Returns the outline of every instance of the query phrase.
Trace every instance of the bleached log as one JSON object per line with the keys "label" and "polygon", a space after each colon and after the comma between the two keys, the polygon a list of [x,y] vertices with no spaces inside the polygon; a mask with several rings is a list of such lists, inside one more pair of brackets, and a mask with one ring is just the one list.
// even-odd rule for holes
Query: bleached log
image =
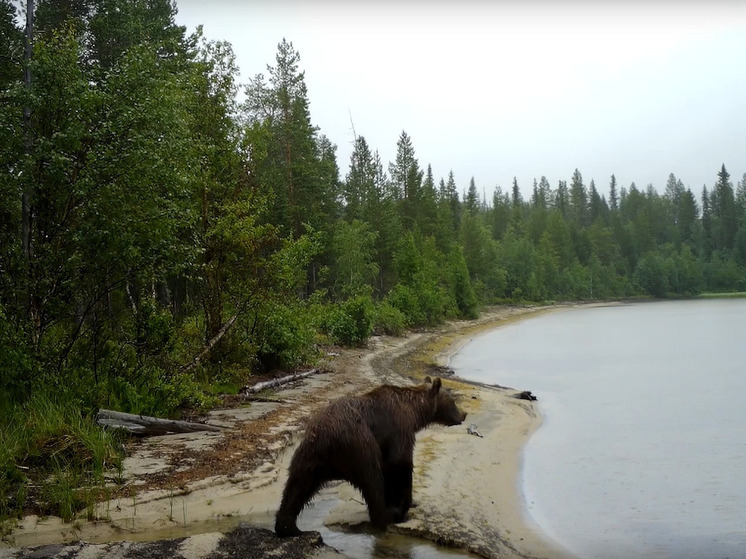
{"label": "bleached log", "polygon": [[100,409],[97,415],[97,424],[117,428],[121,428],[139,435],[159,435],[205,431],[221,431],[220,427],[208,424],[165,419],[148,416],[124,413],[111,410]]}
{"label": "bleached log", "polygon": [[245,395],[255,394],[264,390],[277,387],[321,372],[319,369],[313,369],[306,372],[293,374],[268,381],[258,383],[252,386],[247,386],[241,389],[241,393]]}

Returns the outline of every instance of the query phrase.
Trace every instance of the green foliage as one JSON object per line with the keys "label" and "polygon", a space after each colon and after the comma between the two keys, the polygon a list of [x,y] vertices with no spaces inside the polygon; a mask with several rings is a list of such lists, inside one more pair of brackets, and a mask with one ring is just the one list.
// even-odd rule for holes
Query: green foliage
{"label": "green foliage", "polygon": [[449,254],[448,265],[449,281],[460,317],[471,319],[478,317],[478,300],[470,279],[466,261],[459,246],[454,246]]}
{"label": "green foliage", "polygon": [[448,289],[448,268],[445,264],[444,257],[436,248],[434,239],[430,237],[423,239],[417,234],[409,232],[402,238],[394,255],[394,261],[400,282],[389,292],[388,301],[406,317],[408,326],[417,326],[434,325],[440,323],[443,319],[457,314],[454,295]]}
{"label": "green foliage", "polygon": [[332,340],[336,343],[347,346],[363,346],[373,331],[374,305],[369,295],[359,295],[341,303],[332,309],[331,313],[326,322],[326,326]]}
{"label": "green foliage", "polygon": [[21,514],[29,498],[33,498],[42,513],[59,515],[66,521],[71,520],[78,511],[100,500],[105,491],[105,475],[121,468],[122,448],[117,434],[103,430],[95,424],[95,419],[81,415],[78,403],[64,392],[53,397],[38,392],[24,405],[5,405],[2,409],[0,424],[0,494],[0,519]]}
{"label": "green foliage", "polygon": [[373,330],[375,333],[399,336],[405,332],[407,323],[407,318],[402,312],[391,304],[387,299],[375,306],[373,320]]}
{"label": "green foliage", "polygon": [[315,332],[311,314],[307,307],[300,302],[289,300],[285,302],[279,301],[268,301],[254,313],[251,325],[254,334],[247,337],[254,348],[249,360],[254,371],[268,371],[276,369],[293,369],[302,364],[311,361],[315,356],[314,342]]}
{"label": "green foliage", "polygon": [[653,252],[648,252],[638,262],[635,272],[635,279],[642,289],[652,296],[661,298],[666,296],[668,289],[668,263],[663,257],[658,254]]}
{"label": "green foliage", "polygon": [[356,219],[351,222],[341,221],[335,226],[332,243],[332,252],[334,260],[335,279],[334,284],[335,292],[344,297],[349,297],[368,290],[374,285],[380,269],[373,259],[373,252],[377,236],[375,232],[370,231],[369,225]]}

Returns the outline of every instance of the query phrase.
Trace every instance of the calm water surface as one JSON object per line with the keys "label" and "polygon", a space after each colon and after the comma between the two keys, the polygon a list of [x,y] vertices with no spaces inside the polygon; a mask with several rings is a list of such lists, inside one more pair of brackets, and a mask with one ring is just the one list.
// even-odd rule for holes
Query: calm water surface
{"label": "calm water surface", "polygon": [[552,538],[582,559],[627,557],[684,558],[746,558],[746,298],[652,303],[567,310],[511,324],[475,338],[450,363],[460,376],[534,391],[545,421],[526,447],[522,485],[530,517]]}

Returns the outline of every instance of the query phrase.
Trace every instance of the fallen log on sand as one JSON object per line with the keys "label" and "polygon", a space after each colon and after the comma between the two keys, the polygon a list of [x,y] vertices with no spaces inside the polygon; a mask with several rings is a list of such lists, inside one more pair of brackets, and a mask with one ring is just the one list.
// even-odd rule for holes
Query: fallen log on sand
{"label": "fallen log on sand", "polygon": [[179,433],[185,433],[201,431],[221,431],[220,427],[208,424],[165,419],[141,415],[131,414],[104,409],[100,409],[97,415],[97,423],[108,427],[121,428],[139,435],[161,435]]}
{"label": "fallen log on sand", "polygon": [[252,386],[245,386],[239,391],[245,396],[257,393],[267,389],[274,388],[318,373],[323,372],[319,369],[312,369],[312,370],[300,373],[289,375],[268,381],[258,383]]}

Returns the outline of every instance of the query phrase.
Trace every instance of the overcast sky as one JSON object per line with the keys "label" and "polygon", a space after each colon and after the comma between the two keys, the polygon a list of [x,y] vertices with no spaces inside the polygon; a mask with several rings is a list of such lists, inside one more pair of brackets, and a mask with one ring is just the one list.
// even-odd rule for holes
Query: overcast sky
{"label": "overcast sky", "polygon": [[233,46],[244,82],[274,62],[278,42],[286,37],[300,54],[308,88],[312,122],[337,145],[341,179],[348,173],[354,128],[380,154],[385,165],[395,158],[396,142],[403,129],[410,135],[421,167],[431,163],[436,181],[453,169],[459,189],[464,190],[472,176],[489,197],[495,186],[510,190],[515,175],[525,196],[530,193],[534,180],[546,175],[553,189],[578,167],[587,186],[593,178],[599,191],[606,194],[612,172],[621,186],[653,184],[661,193],[671,171],[699,196],[703,185],[711,186],[724,162],[735,185],[746,171],[746,1],[658,2],[513,2],[439,1],[314,1],[178,0],[178,22],[192,31],[201,23],[208,39],[229,41]]}

